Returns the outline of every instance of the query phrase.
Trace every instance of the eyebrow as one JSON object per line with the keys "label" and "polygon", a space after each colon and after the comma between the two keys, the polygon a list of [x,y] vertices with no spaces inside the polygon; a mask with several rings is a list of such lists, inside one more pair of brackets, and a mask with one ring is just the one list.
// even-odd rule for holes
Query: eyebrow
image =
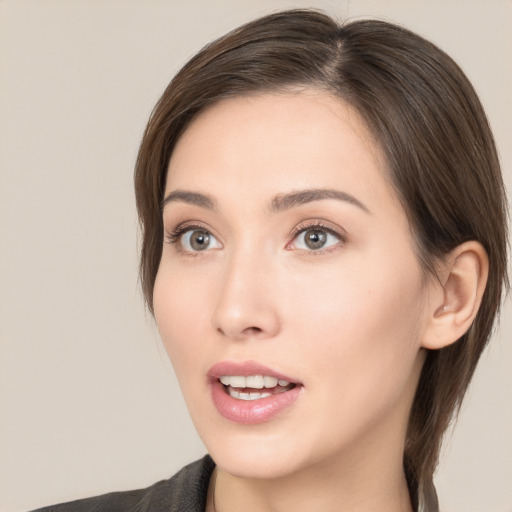
{"label": "eyebrow", "polygon": [[179,190],[177,190],[170,193],[166,196],[162,202],[161,207],[163,209],[165,205],[171,202],[183,202],[189,204],[194,205],[208,209],[215,209],[216,201],[211,197],[205,194],[194,192]]}
{"label": "eyebrow", "polygon": [[279,212],[305,204],[310,202],[329,199],[334,199],[346,202],[355,206],[367,213],[371,213],[367,206],[353,196],[345,192],[332,189],[308,189],[277,196],[272,200],[270,208],[272,212]]}
{"label": "eyebrow", "polygon": [[[371,213],[369,209],[363,203],[353,196],[345,192],[332,189],[307,189],[278,195],[270,202],[270,212],[281,212],[305,204],[316,201],[330,199],[334,199],[346,202],[355,206],[367,213]],[[216,208],[216,203],[215,199],[208,195],[201,193],[182,190],[177,190],[168,194],[162,202],[162,208],[170,202],[182,202],[193,205],[212,210]]]}

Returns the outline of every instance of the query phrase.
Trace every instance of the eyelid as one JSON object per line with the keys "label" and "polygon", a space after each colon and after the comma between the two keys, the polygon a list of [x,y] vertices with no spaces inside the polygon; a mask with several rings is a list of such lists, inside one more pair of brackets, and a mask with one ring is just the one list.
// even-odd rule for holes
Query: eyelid
{"label": "eyelid", "polygon": [[[310,229],[318,228],[319,229],[327,232],[338,238],[341,244],[347,243],[348,237],[346,231],[328,221],[321,219],[312,219],[310,220],[303,221],[294,227],[287,240],[286,247],[287,249],[292,244],[301,233]],[[304,251],[313,254],[320,254],[336,248],[338,244],[335,246],[330,246],[325,249],[306,251]]]}
{"label": "eyelid", "polygon": [[[287,239],[285,246],[286,249],[291,249],[290,246],[302,232],[316,228],[327,232],[339,239],[340,244],[346,243],[348,238],[346,231],[340,227],[330,222],[323,219],[309,219],[301,222],[294,227]],[[178,245],[178,243],[182,235],[191,230],[204,230],[210,234],[223,246],[222,241],[215,231],[206,224],[200,221],[189,221],[179,223],[179,224],[171,230],[165,229],[165,238],[166,242],[176,246],[176,250],[193,255],[199,255],[202,251],[187,251]],[[337,248],[339,244],[323,249],[304,251],[313,254],[321,254]]]}
{"label": "eyelid", "polygon": [[206,231],[211,232],[210,228],[200,221],[185,221],[177,224],[174,228],[170,229],[165,228],[165,236],[168,241],[172,243],[176,242],[179,237],[186,231],[194,228],[201,229]]}
{"label": "eyelid", "polygon": [[223,245],[221,240],[214,230],[204,223],[200,221],[186,221],[180,223],[171,230],[166,229],[164,234],[166,242],[175,246],[178,251],[196,256],[200,254],[203,251],[196,251],[192,252],[186,250],[180,246],[179,242],[182,236],[188,231],[193,230],[205,231],[211,235],[218,241],[221,246]]}

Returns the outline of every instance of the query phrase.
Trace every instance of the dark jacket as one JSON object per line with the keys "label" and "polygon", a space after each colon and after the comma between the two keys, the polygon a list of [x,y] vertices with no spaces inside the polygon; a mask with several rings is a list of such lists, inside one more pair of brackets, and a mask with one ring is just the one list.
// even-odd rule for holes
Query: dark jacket
{"label": "dark jacket", "polygon": [[170,479],[160,481],[147,488],[129,491],[111,493],[95,497],[78,500],[62,504],[45,507],[32,512],[205,512],[206,500],[209,481],[215,465],[212,459],[207,455],[202,459],[188,465],[183,468]]}

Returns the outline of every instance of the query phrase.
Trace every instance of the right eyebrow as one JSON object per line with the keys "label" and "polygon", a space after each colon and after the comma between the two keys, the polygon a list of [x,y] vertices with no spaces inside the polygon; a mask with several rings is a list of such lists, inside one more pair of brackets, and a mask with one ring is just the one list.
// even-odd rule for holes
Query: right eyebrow
{"label": "right eyebrow", "polygon": [[169,202],[183,202],[189,204],[199,206],[208,209],[214,209],[216,205],[215,200],[211,197],[205,194],[200,193],[181,190],[175,190],[167,195],[164,199],[161,204],[162,210]]}

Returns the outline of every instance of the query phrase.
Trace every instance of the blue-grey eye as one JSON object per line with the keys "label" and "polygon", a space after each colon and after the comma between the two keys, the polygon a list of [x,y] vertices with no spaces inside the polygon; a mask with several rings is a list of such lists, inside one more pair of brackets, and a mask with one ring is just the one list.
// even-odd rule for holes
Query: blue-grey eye
{"label": "blue-grey eye", "polygon": [[205,230],[199,229],[190,229],[181,235],[181,244],[186,251],[197,252],[220,247],[220,244],[216,238],[212,234]]}
{"label": "blue-grey eye", "polygon": [[333,245],[339,242],[339,237],[327,230],[317,227],[311,227],[313,228],[306,229],[300,232],[296,237],[295,248],[305,250],[316,251],[314,250],[324,249]]}

